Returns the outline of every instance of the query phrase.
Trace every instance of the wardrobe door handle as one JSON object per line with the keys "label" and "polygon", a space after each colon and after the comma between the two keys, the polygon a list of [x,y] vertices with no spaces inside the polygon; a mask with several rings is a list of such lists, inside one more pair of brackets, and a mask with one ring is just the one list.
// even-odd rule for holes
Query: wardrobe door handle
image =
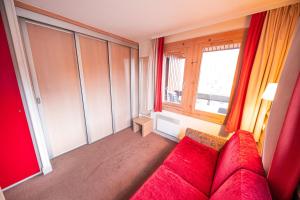
{"label": "wardrobe door handle", "polygon": [[38,96],[36,99],[37,104],[41,104],[41,100]]}

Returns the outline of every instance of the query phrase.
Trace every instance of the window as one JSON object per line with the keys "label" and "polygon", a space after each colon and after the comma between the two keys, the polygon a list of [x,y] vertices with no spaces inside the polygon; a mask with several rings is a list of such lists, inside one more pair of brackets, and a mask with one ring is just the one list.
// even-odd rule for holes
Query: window
{"label": "window", "polygon": [[233,44],[203,48],[202,53],[197,93],[196,98],[195,109],[207,112],[221,114],[226,116],[229,103],[230,96],[233,82],[239,53],[240,48],[240,44],[239,43]]}
{"label": "window", "polygon": [[219,124],[223,124],[225,120],[231,101],[234,91],[233,89],[237,80],[236,71],[237,71],[239,55],[243,39],[246,32],[244,28],[232,31],[181,41],[165,44],[164,55],[163,78],[162,83],[163,109],[173,112],[186,115]]}
{"label": "window", "polygon": [[164,90],[164,101],[167,102],[173,103],[180,104],[182,100],[182,95],[184,75],[185,62],[185,58],[181,56],[175,55],[170,55],[165,57],[164,78],[164,85],[165,83]]}

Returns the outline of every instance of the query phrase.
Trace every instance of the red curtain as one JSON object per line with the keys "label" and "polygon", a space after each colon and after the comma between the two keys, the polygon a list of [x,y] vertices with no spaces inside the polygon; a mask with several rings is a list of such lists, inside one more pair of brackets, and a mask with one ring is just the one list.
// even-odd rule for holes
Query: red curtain
{"label": "red curtain", "polygon": [[300,139],[300,99],[300,76],[298,75],[297,83],[296,84],[283,125],[281,131],[268,175],[268,180],[272,195],[274,199],[292,199],[293,192],[294,192],[300,179],[300,159],[299,155],[300,151],[300,147],[299,143]]}
{"label": "red curtain", "polygon": [[236,131],[240,126],[242,115],[248,84],[253,64],[257,49],[266,14],[266,12],[263,12],[252,15],[250,24],[246,41],[244,51],[242,62],[242,66],[239,80],[238,85],[236,89],[236,94],[233,100],[230,113],[229,113],[226,124],[225,131],[230,132]]}
{"label": "red curtain", "polygon": [[162,73],[163,58],[164,42],[164,38],[162,37],[158,39],[157,56],[157,66],[156,83],[155,98],[154,107],[154,111],[157,112],[161,112],[162,110]]}

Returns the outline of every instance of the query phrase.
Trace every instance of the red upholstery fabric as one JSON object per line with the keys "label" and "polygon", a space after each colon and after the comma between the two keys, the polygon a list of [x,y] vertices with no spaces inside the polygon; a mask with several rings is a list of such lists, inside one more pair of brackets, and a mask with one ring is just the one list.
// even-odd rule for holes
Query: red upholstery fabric
{"label": "red upholstery fabric", "polygon": [[216,170],[211,192],[214,193],[221,185],[231,175],[235,172],[240,169],[247,169],[264,176],[264,172],[261,160],[257,150],[256,144],[252,135],[250,132],[240,130],[236,132],[224,146],[220,153],[217,163]]}
{"label": "red upholstery fabric", "polygon": [[[209,197],[213,200],[254,200],[258,199],[265,200],[271,200],[271,196],[266,179],[265,179],[261,161],[256,148],[256,144],[251,133],[244,131],[238,131],[225,145],[222,149],[220,154],[215,150],[207,146],[201,144],[188,137],[184,137],[181,141],[158,169],[143,185],[134,195],[131,199],[137,200],[142,199],[152,199],[156,200],[173,199],[187,199],[191,200],[196,199],[203,200]],[[210,189],[213,181],[212,190]],[[215,172],[215,166],[217,167]]]}
{"label": "red upholstery fabric", "polygon": [[185,199],[192,200],[207,200],[208,198],[194,187],[188,183],[182,178],[171,171],[163,165],[158,168],[158,169],[131,198],[133,200],[172,200],[187,200]]}
{"label": "red upholstery fabric", "polygon": [[269,171],[268,178],[269,183],[272,194],[274,199],[279,199],[283,200],[287,199],[291,199],[294,191],[299,183],[300,179],[300,161],[299,157],[300,147],[299,143],[300,139],[300,130],[299,132],[300,124],[300,74],[298,74],[298,78],[289,106],[279,139],[278,140],[276,150],[274,154],[271,166]]}
{"label": "red upholstery fabric", "polygon": [[218,156],[218,152],[211,148],[201,144],[193,140],[188,137],[184,137],[174,150],[168,157],[163,164],[172,170],[172,171],[180,176],[189,183],[208,196],[210,192],[211,186],[213,179],[215,167]]}
{"label": "red upholstery fabric", "polygon": [[214,193],[210,199],[211,200],[272,200],[271,196],[266,179],[262,176],[250,171],[245,169],[241,169],[236,172],[222,184],[218,190]]}

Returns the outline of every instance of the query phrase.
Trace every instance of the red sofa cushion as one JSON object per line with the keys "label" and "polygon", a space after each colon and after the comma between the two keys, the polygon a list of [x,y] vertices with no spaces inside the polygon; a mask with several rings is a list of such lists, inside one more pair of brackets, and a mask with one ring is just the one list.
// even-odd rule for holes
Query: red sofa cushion
{"label": "red sofa cushion", "polygon": [[253,172],[245,169],[242,169],[237,171],[225,181],[211,197],[210,200],[266,200],[272,200],[271,196],[266,179],[264,177]]}
{"label": "red sofa cushion", "polygon": [[215,167],[218,156],[218,152],[210,147],[203,145],[193,140],[188,137],[184,137],[181,141],[167,158],[164,162],[165,167],[166,166],[181,177],[206,195],[209,196],[210,191],[213,179]]}
{"label": "red sofa cushion", "polygon": [[252,135],[250,132],[244,131],[239,130],[231,137],[229,141],[226,142],[219,155],[217,163],[215,175],[212,187],[211,193],[214,193],[221,185],[227,179],[235,172],[240,169],[247,169],[264,176],[264,172],[261,160],[257,150],[256,144]]}
{"label": "red sofa cushion", "polygon": [[166,167],[162,165],[157,169],[154,173],[142,186],[131,198],[131,200],[144,200],[148,199],[155,200],[171,200],[175,199],[182,200],[188,199],[191,200],[207,200],[208,198],[202,193],[179,176],[171,171]]}

